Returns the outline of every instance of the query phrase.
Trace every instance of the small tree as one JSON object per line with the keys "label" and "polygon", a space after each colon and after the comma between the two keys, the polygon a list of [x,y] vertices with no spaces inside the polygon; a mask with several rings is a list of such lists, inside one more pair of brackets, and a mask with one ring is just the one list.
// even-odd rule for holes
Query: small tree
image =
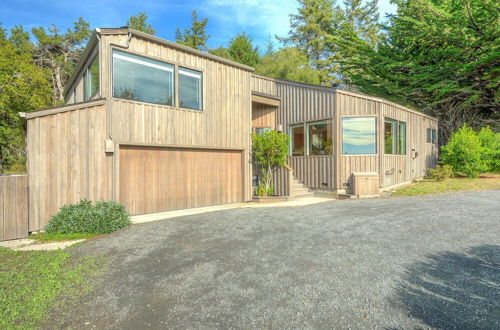
{"label": "small tree", "polygon": [[148,18],[149,18],[147,14],[143,12],[142,12],[135,16],[131,16],[126,23],[127,26],[133,29],[149,34],[154,35],[157,31],[153,29],[153,25],[148,22]]}
{"label": "small tree", "polygon": [[271,184],[272,175],[278,168],[284,166],[287,160],[289,141],[289,136],[275,131],[269,131],[261,134],[252,134],[252,157],[254,162],[260,169],[262,176],[262,184],[259,185],[259,195],[264,196],[270,196],[273,192],[273,188]]}

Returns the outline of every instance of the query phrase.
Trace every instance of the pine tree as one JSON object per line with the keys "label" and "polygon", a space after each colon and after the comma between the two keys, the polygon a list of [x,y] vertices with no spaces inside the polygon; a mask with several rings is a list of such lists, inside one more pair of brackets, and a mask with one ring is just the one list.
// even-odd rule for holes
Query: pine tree
{"label": "pine tree", "polygon": [[153,29],[152,24],[148,23],[148,16],[146,13],[142,12],[135,16],[131,16],[126,23],[126,24],[129,28],[149,34],[154,35],[157,31]]}
{"label": "pine tree", "polygon": [[199,21],[197,11],[195,9],[192,13],[192,22],[190,30],[185,28],[183,32],[178,28],[176,30],[176,42],[199,50],[206,51],[208,50],[207,46],[207,42],[210,36],[206,34],[206,28],[208,21],[207,17],[200,20]]}
{"label": "pine tree", "polygon": [[260,57],[259,50],[258,46],[254,46],[252,38],[245,33],[239,33],[235,37],[229,41],[228,51],[229,55],[232,60],[249,66],[254,67],[259,63]]}

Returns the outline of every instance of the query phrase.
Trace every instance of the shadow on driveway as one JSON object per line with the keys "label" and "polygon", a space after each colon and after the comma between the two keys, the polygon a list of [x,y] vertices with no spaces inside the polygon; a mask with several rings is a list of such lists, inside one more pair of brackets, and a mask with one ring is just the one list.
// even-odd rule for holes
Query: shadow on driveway
{"label": "shadow on driveway", "polygon": [[472,247],[461,253],[448,252],[429,256],[427,260],[410,265],[397,288],[397,299],[408,312],[409,316],[419,319],[428,326],[445,329],[500,329],[500,246],[494,245],[483,245]]}

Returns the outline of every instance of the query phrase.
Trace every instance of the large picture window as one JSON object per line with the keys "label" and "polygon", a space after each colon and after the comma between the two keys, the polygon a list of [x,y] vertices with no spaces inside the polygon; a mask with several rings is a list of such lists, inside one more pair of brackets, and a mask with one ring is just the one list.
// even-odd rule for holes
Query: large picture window
{"label": "large picture window", "polygon": [[344,117],[342,120],[342,152],[344,155],[357,154],[376,154],[376,117]]}
{"label": "large picture window", "polygon": [[296,125],[290,126],[291,148],[291,155],[294,156],[304,156],[304,125],[302,124],[298,124],[300,125]]}
{"label": "large picture window", "polygon": [[384,150],[385,154],[397,154],[402,155],[406,154],[406,122],[397,121],[392,119],[386,118],[384,121]]}
{"label": "large picture window", "polygon": [[115,97],[145,102],[174,106],[174,66],[170,64],[140,56],[134,55],[120,51],[113,50],[113,96]]}
{"label": "large picture window", "polygon": [[94,57],[92,61],[86,71],[84,75],[84,101],[88,101],[90,99],[98,93],[100,87],[99,66],[99,54],[97,53]]}
{"label": "large picture window", "polygon": [[198,110],[202,110],[202,73],[198,71],[192,70],[185,68],[179,68],[179,99],[180,107]]}
{"label": "large picture window", "polygon": [[324,120],[326,121],[315,122],[307,124],[307,129],[308,155],[329,155],[333,154],[333,148],[332,129],[331,120]]}

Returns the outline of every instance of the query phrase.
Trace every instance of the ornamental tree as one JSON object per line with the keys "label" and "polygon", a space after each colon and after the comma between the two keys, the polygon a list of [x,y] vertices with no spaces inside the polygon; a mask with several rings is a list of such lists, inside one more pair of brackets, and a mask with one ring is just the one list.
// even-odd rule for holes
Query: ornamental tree
{"label": "ornamental tree", "polygon": [[262,177],[262,182],[259,186],[258,195],[263,196],[270,196],[273,192],[273,188],[271,184],[271,180],[274,172],[280,167],[284,166],[286,164],[290,139],[288,135],[274,131],[268,131],[261,134],[252,134],[252,157],[255,164],[259,167]]}

